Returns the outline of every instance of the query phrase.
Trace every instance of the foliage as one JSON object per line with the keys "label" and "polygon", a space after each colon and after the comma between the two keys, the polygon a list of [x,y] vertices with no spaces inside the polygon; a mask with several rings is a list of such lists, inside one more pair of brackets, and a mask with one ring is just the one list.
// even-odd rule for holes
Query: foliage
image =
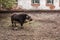
{"label": "foliage", "polygon": [[16,1],[17,0],[0,0],[0,6],[1,4],[3,8],[11,8],[14,4],[15,6]]}

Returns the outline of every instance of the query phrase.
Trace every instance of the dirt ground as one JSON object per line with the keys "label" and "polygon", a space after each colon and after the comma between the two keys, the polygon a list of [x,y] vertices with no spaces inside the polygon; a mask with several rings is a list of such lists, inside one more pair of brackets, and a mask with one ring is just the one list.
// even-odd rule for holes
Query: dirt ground
{"label": "dirt ground", "polygon": [[[11,15],[10,13],[4,14],[5,13],[1,14],[0,12],[0,40],[60,40],[60,14],[58,13],[40,13],[42,14],[38,13],[26,13],[31,16],[33,20],[34,21],[30,22],[31,24],[28,23],[24,24],[24,29],[19,29],[20,27],[21,26],[17,24],[18,26],[17,25],[18,30],[12,30],[11,23],[10,19]],[[19,13],[18,12],[18,14],[19,14]]]}

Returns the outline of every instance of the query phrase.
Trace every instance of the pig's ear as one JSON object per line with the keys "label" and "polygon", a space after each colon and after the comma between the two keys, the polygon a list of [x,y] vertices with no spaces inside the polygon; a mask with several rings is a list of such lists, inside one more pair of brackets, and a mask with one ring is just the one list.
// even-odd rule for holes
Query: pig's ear
{"label": "pig's ear", "polygon": [[29,16],[26,16],[26,18],[29,18]]}

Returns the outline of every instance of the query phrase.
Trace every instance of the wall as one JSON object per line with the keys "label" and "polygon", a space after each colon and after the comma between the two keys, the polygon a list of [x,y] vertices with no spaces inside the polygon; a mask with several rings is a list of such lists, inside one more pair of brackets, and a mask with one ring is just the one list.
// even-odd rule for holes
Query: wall
{"label": "wall", "polygon": [[[40,6],[38,8],[34,8],[31,4],[31,0],[18,0],[18,6],[21,5],[23,9],[31,10],[29,9],[33,10],[32,9],[36,10],[34,9],[39,10],[50,10],[50,8],[46,6],[46,0],[40,0]],[[59,0],[54,0],[54,6],[55,6],[54,10],[60,10],[59,4]]]}

